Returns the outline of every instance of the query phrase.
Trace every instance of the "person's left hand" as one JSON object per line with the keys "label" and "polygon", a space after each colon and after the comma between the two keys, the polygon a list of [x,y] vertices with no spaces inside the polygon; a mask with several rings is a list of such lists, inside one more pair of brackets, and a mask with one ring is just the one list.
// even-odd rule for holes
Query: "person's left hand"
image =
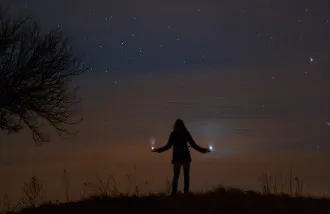
{"label": "person's left hand", "polygon": [[153,152],[157,152],[157,150],[153,148],[151,151]]}

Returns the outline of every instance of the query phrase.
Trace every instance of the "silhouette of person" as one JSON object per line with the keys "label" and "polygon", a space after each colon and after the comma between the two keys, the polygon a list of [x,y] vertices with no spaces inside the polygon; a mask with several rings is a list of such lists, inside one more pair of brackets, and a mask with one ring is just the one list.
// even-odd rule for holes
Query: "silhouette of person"
{"label": "silhouette of person", "polygon": [[166,145],[162,147],[156,149],[152,149],[152,152],[156,152],[160,153],[165,151],[169,149],[173,146],[172,160],[173,168],[174,173],[172,183],[172,195],[175,195],[177,192],[179,176],[180,176],[181,166],[183,166],[184,176],[184,192],[185,194],[189,193],[190,183],[190,167],[191,159],[189,147],[187,143],[188,142],[192,148],[202,153],[206,153],[212,151],[209,149],[203,148],[197,145],[190,134],[186,127],[182,119],[177,119],[174,124],[173,130],[170,134],[169,139]]}

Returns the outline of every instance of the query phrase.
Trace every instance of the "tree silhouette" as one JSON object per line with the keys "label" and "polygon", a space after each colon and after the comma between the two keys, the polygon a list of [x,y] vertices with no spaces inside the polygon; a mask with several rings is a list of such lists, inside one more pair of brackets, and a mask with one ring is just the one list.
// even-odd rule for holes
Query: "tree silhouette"
{"label": "tree silhouette", "polygon": [[18,133],[25,127],[29,128],[32,132],[32,136],[35,142],[45,142],[49,141],[49,137],[45,130],[41,128],[44,122],[54,128],[59,135],[66,134],[75,134],[78,132],[70,130],[67,125],[76,124],[82,119],[74,119],[74,113],[77,111],[73,108],[79,101],[76,95],[77,88],[69,87],[74,77],[79,75],[86,71],[80,57],[76,57],[68,43],[68,39],[64,37],[61,31],[57,29],[42,33],[40,28],[37,23],[28,17],[20,17],[13,20],[7,16],[7,11],[0,6],[0,130],[9,133]]}

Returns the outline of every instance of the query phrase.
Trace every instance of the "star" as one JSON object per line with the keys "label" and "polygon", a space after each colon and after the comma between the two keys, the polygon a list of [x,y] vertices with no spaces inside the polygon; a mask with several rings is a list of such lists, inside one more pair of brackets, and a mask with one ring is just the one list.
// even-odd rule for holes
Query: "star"
{"label": "star", "polygon": [[141,58],[143,56],[143,52],[142,48],[139,48],[138,50],[137,48],[138,54]]}
{"label": "star", "polygon": [[315,61],[313,57],[309,57],[309,63],[313,63]]}

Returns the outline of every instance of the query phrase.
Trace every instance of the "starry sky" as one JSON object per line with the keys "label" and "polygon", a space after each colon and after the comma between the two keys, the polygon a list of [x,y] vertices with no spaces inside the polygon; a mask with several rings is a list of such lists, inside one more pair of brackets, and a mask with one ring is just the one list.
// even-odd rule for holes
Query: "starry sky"
{"label": "starry sky", "polygon": [[15,136],[1,135],[0,160],[2,177],[5,190],[17,197],[20,186],[29,176],[36,175],[42,178],[54,198],[64,197],[53,189],[58,189],[61,171],[65,168],[72,173],[72,179],[76,181],[75,194],[80,191],[80,184],[87,179],[92,179],[96,171],[102,174],[111,173],[120,177],[127,171],[131,171],[134,164],[138,166],[137,173],[141,180],[151,178],[154,188],[162,186],[166,177],[171,178],[170,152],[158,155],[151,154],[149,146],[151,137],[156,139],[156,145],[164,145],[175,119],[181,117],[200,146],[214,145],[216,151],[205,155],[193,152],[192,189],[207,189],[219,184],[230,185],[251,189],[260,189],[258,176],[263,170],[274,173],[287,172],[291,166],[305,182],[310,192],[330,192],[330,99],[330,2],[326,0],[248,0],[170,0],[166,1],[152,0],[89,0],[28,0],[0,0],[3,5],[10,5],[10,14],[14,17],[20,14],[32,16],[44,30],[59,28],[68,36],[77,54],[83,54],[89,70],[74,83],[79,85],[82,102],[80,111],[85,120],[79,126],[80,134],[74,138],[64,140],[54,135],[50,143],[41,147],[35,147],[27,129]]}

